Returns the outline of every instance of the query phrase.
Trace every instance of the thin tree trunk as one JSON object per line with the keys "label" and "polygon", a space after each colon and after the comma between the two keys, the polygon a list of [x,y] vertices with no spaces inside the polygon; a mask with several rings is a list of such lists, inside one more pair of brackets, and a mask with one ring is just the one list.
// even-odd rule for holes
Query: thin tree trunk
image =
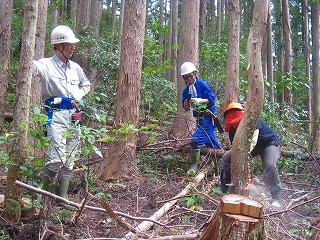
{"label": "thin tree trunk", "polygon": [[271,11],[269,8],[268,14],[267,31],[266,36],[267,34],[267,76],[269,83],[270,81],[270,86],[268,90],[269,96],[269,101],[271,102],[275,102],[274,89],[274,84],[273,65],[273,54],[272,35],[272,29],[271,16],[272,18],[270,11]]}
{"label": "thin tree trunk", "polygon": [[222,0],[217,0],[217,17],[216,26],[217,36],[216,43],[219,44],[220,44],[221,32],[222,26],[221,28],[222,22],[222,14],[223,16],[222,9]]}
{"label": "thin tree trunk", "polygon": [[[91,0],[88,0],[84,1],[79,1],[77,19],[76,29],[76,33],[77,35],[86,36],[86,26],[89,25],[90,21],[91,5]],[[87,71],[88,67],[88,62],[87,58],[83,55],[78,53],[76,50],[73,56],[77,63],[86,71]],[[83,52],[87,52],[90,50],[83,47]],[[87,72],[85,74],[89,75]]]}
{"label": "thin tree trunk", "polygon": [[226,77],[225,95],[224,102],[225,105],[224,108],[231,102],[235,102],[238,101],[239,83],[239,71],[240,51],[239,47],[240,43],[239,44],[240,38],[240,19],[241,15],[240,2],[239,0],[229,1],[229,19],[228,24],[229,22],[228,33],[228,52],[227,56]]}
{"label": "thin tree trunk", "polygon": [[[305,45],[304,46],[305,64],[307,82],[306,95],[306,106],[308,115],[307,119],[308,119],[307,125],[306,123],[307,134],[311,135],[312,127],[312,123],[311,125],[312,120],[312,116],[311,97],[311,93],[310,62],[310,45],[309,24],[309,19],[308,2],[307,0],[303,0],[303,4],[302,5],[304,18],[303,22],[304,22],[303,32],[304,36],[304,41]],[[311,143],[307,145],[311,146]]]}
{"label": "thin tree trunk", "polygon": [[112,34],[110,43],[113,49],[114,43],[114,38],[116,27],[117,18],[116,14],[118,9],[118,0],[113,0],[112,9],[113,7],[112,12],[113,12],[112,25]]}
{"label": "thin tree trunk", "polygon": [[120,18],[119,28],[118,39],[118,51],[121,56],[122,45],[121,45],[122,43],[121,42],[123,30],[124,14],[124,9],[126,2],[126,0],[121,0]]}
{"label": "thin tree trunk", "polygon": [[[290,20],[290,16],[288,0],[282,0],[282,6],[283,26],[285,44],[284,47],[285,51],[284,68],[284,72],[290,77],[292,74],[292,46],[291,33]],[[292,99],[291,90],[289,87],[285,87],[284,90],[284,100],[292,109]]]}
{"label": "thin tree trunk", "polygon": [[[160,0],[159,5],[160,5],[159,10],[159,18],[160,26],[163,26],[164,24],[164,0]],[[163,49],[165,37],[163,33],[161,31],[159,34],[159,48],[162,49]],[[163,51],[160,50],[158,60],[158,65],[161,65],[163,63],[163,59],[164,55]]]}
{"label": "thin tree trunk", "polygon": [[[38,8],[38,13],[39,13],[37,22],[37,26],[36,30],[37,30],[35,42],[35,50],[34,59],[38,60],[44,57],[45,45],[46,33],[47,13],[48,5],[48,1],[46,0],[39,0]],[[36,76],[32,81],[32,85],[31,90],[32,88],[31,101],[32,105],[36,106],[40,106],[42,105],[41,92],[41,88],[40,79]]]}
{"label": "thin tree trunk", "polygon": [[20,221],[21,217],[21,208],[22,188],[17,186],[14,184],[16,180],[22,181],[24,176],[20,172],[20,167],[24,165],[27,153],[26,148],[28,142],[27,138],[28,134],[28,124],[22,127],[23,123],[28,123],[29,117],[29,109],[31,93],[32,69],[34,54],[36,28],[38,13],[38,0],[30,0],[25,2],[23,26],[22,31],[22,36],[21,53],[19,66],[17,91],[14,108],[14,119],[11,126],[10,132],[19,133],[16,137],[10,144],[10,158],[13,164],[9,166],[7,177],[7,182],[5,192],[5,203],[4,214],[5,218],[14,221]]}
{"label": "thin tree trunk", "polygon": [[320,114],[320,93],[319,95],[320,87],[320,70],[319,63],[320,65],[319,52],[319,4],[316,0],[316,2],[312,2],[311,7],[312,5],[311,14],[312,24],[311,24],[313,52],[312,59],[313,77],[312,75],[313,83],[313,110],[314,118],[313,135],[314,139],[313,144],[316,152],[320,150],[320,120],[319,122]]}
{"label": "thin tree trunk", "polygon": [[170,30],[168,42],[168,46],[167,57],[168,55],[171,61],[172,69],[167,69],[166,72],[166,79],[174,83],[177,83],[177,71],[178,67],[177,65],[178,55],[178,51],[175,46],[177,46],[178,42],[178,0],[171,0],[170,5],[170,22],[169,20],[170,26]]}

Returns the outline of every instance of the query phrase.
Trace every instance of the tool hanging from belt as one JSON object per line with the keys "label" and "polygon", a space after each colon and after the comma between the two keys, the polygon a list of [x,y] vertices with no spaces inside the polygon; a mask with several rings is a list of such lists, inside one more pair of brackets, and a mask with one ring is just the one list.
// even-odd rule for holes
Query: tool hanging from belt
{"label": "tool hanging from belt", "polygon": [[72,122],[76,124],[83,125],[83,122],[82,113],[79,107],[78,108],[78,103],[74,100],[72,100],[71,103],[74,107],[76,110],[76,112],[72,114]]}
{"label": "tool hanging from belt", "polygon": [[79,124],[82,124],[82,120],[81,111],[78,106],[76,101],[72,98],[67,97],[63,96],[55,96],[45,100],[45,109],[47,112],[48,119],[46,122],[46,126],[50,125],[52,121],[53,112],[56,111],[61,110],[76,109],[76,112],[73,114],[72,119],[74,122],[79,121]]}

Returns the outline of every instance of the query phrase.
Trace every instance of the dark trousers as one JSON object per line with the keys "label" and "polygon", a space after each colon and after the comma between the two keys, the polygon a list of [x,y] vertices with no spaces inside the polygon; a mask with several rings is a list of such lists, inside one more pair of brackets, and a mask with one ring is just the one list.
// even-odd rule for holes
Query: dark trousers
{"label": "dark trousers", "polygon": [[[281,183],[278,171],[276,164],[280,153],[279,150],[279,146],[271,145],[266,147],[255,147],[251,153],[251,156],[254,157],[259,155],[262,160],[263,176],[263,180],[267,188],[270,192],[273,199],[279,199],[281,187]],[[231,179],[231,176],[226,176],[226,175],[230,174],[231,162],[231,156],[232,150],[228,150],[222,157],[221,162],[221,176],[225,176],[229,180]],[[221,184],[226,184],[225,179],[220,178]]]}

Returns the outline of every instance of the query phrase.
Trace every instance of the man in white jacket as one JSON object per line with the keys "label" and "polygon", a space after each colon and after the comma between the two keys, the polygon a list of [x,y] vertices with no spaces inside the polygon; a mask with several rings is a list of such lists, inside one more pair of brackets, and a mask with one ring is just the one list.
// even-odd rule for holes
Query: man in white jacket
{"label": "man in white jacket", "polygon": [[[44,190],[51,191],[57,176],[58,176],[56,194],[64,198],[66,196],[78,147],[80,139],[80,127],[72,122],[72,115],[76,112],[75,105],[89,92],[91,83],[86,76],[82,68],[76,63],[70,60],[75,50],[75,43],[79,42],[70,27],[62,25],[54,27],[51,33],[51,43],[54,47],[55,53],[52,57],[44,58],[34,62],[34,68],[33,75],[38,76],[41,80],[42,96],[48,116],[48,120],[46,124],[47,134],[50,139],[50,147],[48,150],[49,159],[44,168],[42,181]],[[66,137],[66,132],[71,133]]]}

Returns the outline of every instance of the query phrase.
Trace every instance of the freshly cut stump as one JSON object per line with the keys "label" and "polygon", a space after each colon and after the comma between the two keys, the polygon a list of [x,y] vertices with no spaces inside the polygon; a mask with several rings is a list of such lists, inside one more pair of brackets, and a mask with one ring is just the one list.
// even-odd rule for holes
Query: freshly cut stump
{"label": "freshly cut stump", "polygon": [[263,210],[263,205],[260,203],[254,200],[244,196],[232,194],[229,194],[222,197],[220,203],[217,210],[213,216],[207,221],[204,231],[199,240],[262,240],[266,239],[264,227]]}

